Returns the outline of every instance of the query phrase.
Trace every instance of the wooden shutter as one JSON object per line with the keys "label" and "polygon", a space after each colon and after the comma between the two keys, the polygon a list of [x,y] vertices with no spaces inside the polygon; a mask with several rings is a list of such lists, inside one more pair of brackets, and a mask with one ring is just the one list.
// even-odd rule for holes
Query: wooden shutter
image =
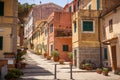
{"label": "wooden shutter", "polygon": [[0,50],[4,49],[3,48],[3,38],[4,37],[0,36]]}
{"label": "wooden shutter", "polygon": [[4,14],[4,2],[0,2],[0,16],[3,16]]}
{"label": "wooden shutter", "polygon": [[93,31],[93,21],[83,21],[83,31]]}
{"label": "wooden shutter", "polygon": [[104,48],[104,59],[108,59],[107,48]]}

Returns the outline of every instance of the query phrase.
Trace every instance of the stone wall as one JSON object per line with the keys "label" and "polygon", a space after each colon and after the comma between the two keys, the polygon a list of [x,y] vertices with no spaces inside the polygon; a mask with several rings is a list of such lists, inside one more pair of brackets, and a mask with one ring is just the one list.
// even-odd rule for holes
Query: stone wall
{"label": "stone wall", "polygon": [[95,66],[99,66],[100,60],[99,54],[100,56],[100,51],[99,47],[92,47],[94,48],[90,47],[82,47],[80,48],[79,49],[79,63],[80,63],[84,60],[89,60],[94,63],[97,65]]}

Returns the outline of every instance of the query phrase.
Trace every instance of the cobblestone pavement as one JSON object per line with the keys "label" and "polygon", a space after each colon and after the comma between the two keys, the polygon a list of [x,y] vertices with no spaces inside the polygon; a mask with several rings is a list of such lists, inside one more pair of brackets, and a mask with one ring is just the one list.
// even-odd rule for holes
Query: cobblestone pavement
{"label": "cobblestone pavement", "polygon": [[[55,76],[54,78],[54,72],[55,64],[59,64],[57,63],[56,63],[51,60],[46,60],[42,55],[38,55],[31,53],[33,52],[28,51],[28,52],[25,57],[26,57],[26,61],[27,65],[25,69],[22,69],[23,73],[24,71],[24,76],[22,76],[20,80],[54,80]],[[74,66],[73,68],[73,79],[76,80],[120,80],[120,76],[116,75],[115,75],[111,72],[110,71],[109,76],[104,76],[101,74],[97,74],[96,72],[92,71],[87,71],[75,68]],[[62,80],[70,80],[70,66],[68,65],[57,65],[57,73],[56,78]],[[64,64],[68,64],[67,62]]]}

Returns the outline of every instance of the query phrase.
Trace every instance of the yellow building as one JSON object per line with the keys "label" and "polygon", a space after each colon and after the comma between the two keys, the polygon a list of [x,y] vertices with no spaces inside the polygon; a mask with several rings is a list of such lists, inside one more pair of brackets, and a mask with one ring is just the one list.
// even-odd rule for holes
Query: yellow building
{"label": "yellow building", "polygon": [[17,51],[17,13],[18,9],[17,11],[18,7],[17,8],[18,3],[17,0],[0,0],[0,58],[1,58],[5,57],[3,55],[4,52],[12,52],[16,53]]}
{"label": "yellow building", "polygon": [[101,6],[102,0],[80,0],[80,6],[78,11],[74,13],[73,17],[72,18],[72,44],[74,56],[74,61],[73,61],[75,66],[79,68],[81,67],[82,62],[91,62],[96,65],[95,66],[95,67],[100,66],[100,59],[101,61],[100,54],[100,47],[99,26],[98,26],[100,23],[99,18],[100,12],[99,10],[101,9],[102,5]]}
{"label": "yellow building", "polygon": [[[104,4],[103,14],[101,15],[102,17],[102,26],[101,24],[102,32],[102,38],[103,46],[102,44],[103,50],[103,62],[104,66],[109,67],[111,67],[114,72],[119,70],[120,72],[120,61],[119,63],[120,59],[120,16],[119,18],[120,12],[120,1],[118,0],[108,0],[106,4],[104,1],[103,5]],[[109,4],[109,3],[114,3],[110,5]]]}
{"label": "yellow building", "polygon": [[102,3],[101,5],[102,1],[103,0],[81,0],[80,3],[80,9],[95,10],[99,10],[102,9]]}
{"label": "yellow building", "polygon": [[33,41],[34,49],[37,54],[44,54],[47,50],[47,33],[48,35],[47,30],[47,25],[48,27],[47,22],[46,20],[38,20],[36,23],[36,28],[33,33]]}

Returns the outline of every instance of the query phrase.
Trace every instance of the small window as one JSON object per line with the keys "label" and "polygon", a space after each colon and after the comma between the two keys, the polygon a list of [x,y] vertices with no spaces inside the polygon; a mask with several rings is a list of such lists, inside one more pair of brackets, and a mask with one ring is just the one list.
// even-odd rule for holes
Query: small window
{"label": "small window", "polygon": [[0,2],[0,16],[4,16],[4,2]]}
{"label": "small window", "polygon": [[83,31],[86,32],[93,32],[93,21],[83,21],[82,28]]}
{"label": "small window", "polygon": [[97,0],[97,5],[96,6],[98,11],[100,8],[100,0]]}
{"label": "small window", "polygon": [[77,29],[76,23],[75,21],[74,24],[74,33],[76,33],[76,27]]}
{"label": "small window", "polygon": [[69,12],[72,12],[72,7],[70,5],[69,10]]}
{"label": "small window", "polygon": [[113,19],[109,20],[109,32],[113,32],[113,20],[111,20]]}
{"label": "small window", "polygon": [[90,6],[89,4],[88,9],[91,10],[91,5]]}
{"label": "small window", "polygon": [[76,5],[74,5],[74,13],[76,10]]}
{"label": "small window", "polygon": [[104,59],[107,60],[108,59],[107,48],[104,48]]}
{"label": "small window", "polygon": [[63,45],[63,51],[68,51],[69,49],[68,45]]}
{"label": "small window", "polygon": [[53,24],[51,24],[50,27],[50,33],[54,32],[53,31]]}
{"label": "small window", "polygon": [[0,50],[3,50],[3,38],[4,37],[0,36]]}

